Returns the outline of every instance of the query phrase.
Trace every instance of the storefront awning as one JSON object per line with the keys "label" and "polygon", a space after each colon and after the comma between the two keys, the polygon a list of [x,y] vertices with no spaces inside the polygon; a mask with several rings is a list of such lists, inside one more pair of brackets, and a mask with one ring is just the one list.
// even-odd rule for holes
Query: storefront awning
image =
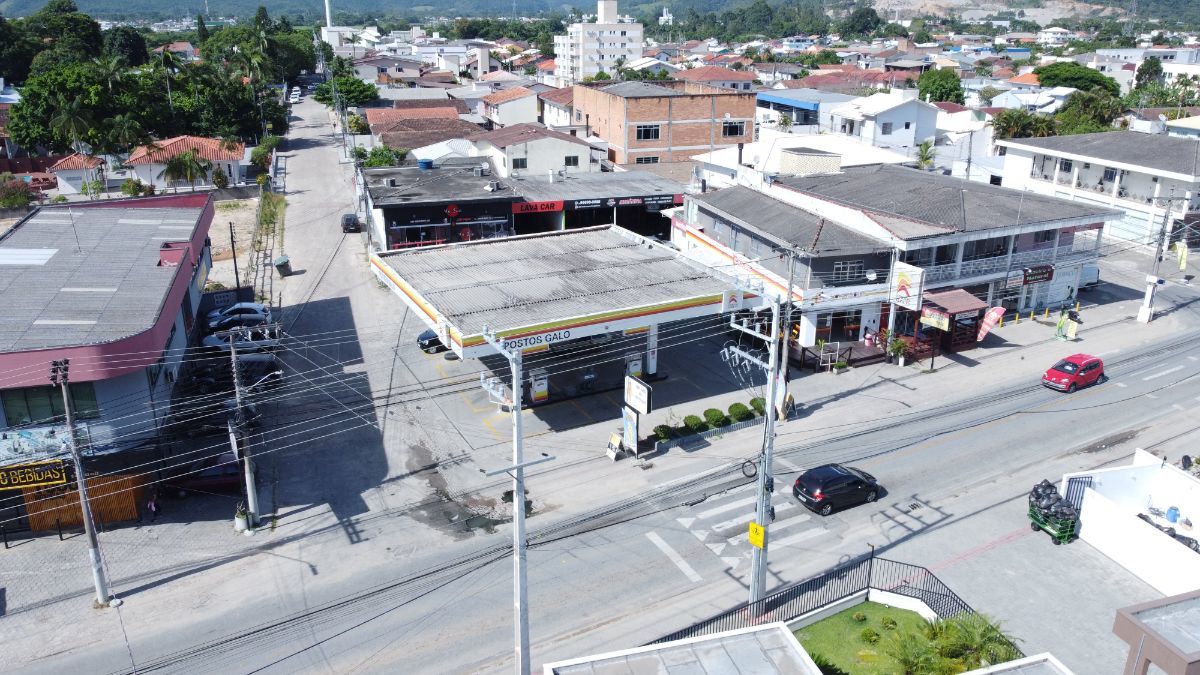
{"label": "storefront awning", "polygon": [[947,291],[927,293],[923,297],[924,304],[931,305],[951,315],[974,312],[987,308],[987,303],[966,291],[962,289],[954,289]]}

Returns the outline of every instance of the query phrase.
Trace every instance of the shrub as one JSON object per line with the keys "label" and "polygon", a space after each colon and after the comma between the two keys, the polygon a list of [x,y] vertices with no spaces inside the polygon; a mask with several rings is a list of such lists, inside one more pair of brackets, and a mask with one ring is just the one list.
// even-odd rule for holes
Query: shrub
{"label": "shrub", "polygon": [[833,364],[834,368],[839,370],[848,368],[848,363],[845,361],[838,361]]}
{"label": "shrub", "polygon": [[729,407],[728,412],[729,417],[734,421],[743,421],[751,419],[754,415],[748,407],[741,403],[734,403]]}
{"label": "shrub", "polygon": [[852,616],[853,620],[857,622],[866,622],[867,618],[866,614],[860,611],[861,612],[855,612]]}
{"label": "shrub", "polygon": [[365,134],[369,132],[369,126],[366,119],[360,115],[352,114],[347,117],[347,127],[350,132],[357,135]]}
{"label": "shrub", "polygon": [[365,147],[355,145],[352,150],[351,153],[352,158],[356,160],[365,160],[368,156],[368,151]]}
{"label": "shrub", "polygon": [[809,656],[822,674],[823,675],[849,675],[849,673],[833,663],[821,654],[809,651]]}
{"label": "shrub", "polygon": [[881,636],[878,632],[870,628],[864,628],[860,634],[860,638],[864,643],[872,645],[877,644],[879,641]]}
{"label": "shrub", "polygon": [[218,166],[212,171],[212,182],[215,187],[222,190],[228,186],[228,177],[224,170]]}
{"label": "shrub", "polygon": [[661,441],[668,440],[671,436],[673,431],[671,427],[665,424],[663,425],[658,425],[654,427],[653,432],[656,438]]}
{"label": "shrub", "polygon": [[35,198],[35,193],[28,183],[20,179],[13,178],[0,183],[0,208],[23,208],[28,206]]}
{"label": "shrub", "polygon": [[120,190],[125,196],[135,197],[142,193],[143,189],[143,185],[139,179],[133,178],[127,178],[122,182]]}
{"label": "shrub", "polygon": [[689,415],[684,418],[684,426],[694,433],[698,433],[705,430],[706,426],[704,422],[700,417],[693,415]]}
{"label": "shrub", "polygon": [[153,196],[156,192],[156,187],[152,184],[144,184],[142,188],[142,196]]}
{"label": "shrub", "polygon": [[720,409],[711,408],[704,411],[704,417],[709,426],[713,428],[729,425],[729,419]]}
{"label": "shrub", "polygon": [[881,621],[882,627],[887,630],[895,630],[897,627],[897,623],[894,618],[888,617],[884,617]]}
{"label": "shrub", "polygon": [[51,202],[56,204],[61,203],[65,203],[69,200],[63,195],[59,194],[52,198]]}
{"label": "shrub", "polygon": [[256,183],[261,187],[265,187],[270,181],[269,175],[265,173],[260,173],[256,179]]}
{"label": "shrub", "polygon": [[750,404],[757,414],[761,415],[765,414],[765,399],[761,397],[756,397],[750,400]]}

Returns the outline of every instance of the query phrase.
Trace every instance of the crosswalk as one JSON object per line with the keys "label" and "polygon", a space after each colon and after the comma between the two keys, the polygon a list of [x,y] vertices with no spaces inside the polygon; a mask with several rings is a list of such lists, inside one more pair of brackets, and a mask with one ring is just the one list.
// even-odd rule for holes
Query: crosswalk
{"label": "crosswalk", "polygon": [[[756,497],[754,484],[743,489],[731,492],[706,500],[694,514],[677,518],[677,522],[716,555],[735,574],[749,574],[753,548],[748,540],[748,525],[755,517]],[[786,492],[778,492],[772,497],[776,518],[769,528],[769,547],[772,552],[810,542],[831,533],[820,517],[808,511]]]}

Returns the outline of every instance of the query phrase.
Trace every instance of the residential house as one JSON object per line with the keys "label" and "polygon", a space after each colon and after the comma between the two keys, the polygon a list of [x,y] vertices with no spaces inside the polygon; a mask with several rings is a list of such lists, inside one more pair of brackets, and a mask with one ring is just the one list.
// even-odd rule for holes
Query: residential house
{"label": "residential house", "polygon": [[556,86],[565,87],[594,77],[602,72],[611,74],[616,72],[619,63],[630,63],[642,57],[643,41],[643,26],[630,17],[622,17],[617,13],[618,0],[597,0],[597,13],[595,23],[585,22],[572,24],[567,27],[567,34],[554,36],[555,69]]}
{"label": "residential house", "polygon": [[187,41],[176,41],[154,48],[153,53],[159,56],[165,53],[169,53],[182,63],[192,63],[200,60],[200,50]]}
{"label": "residential house", "polygon": [[820,130],[830,130],[832,126],[832,117],[830,111],[835,106],[855,100],[856,96],[807,88],[761,91],[756,94],[756,123],[777,126],[781,118],[787,117],[790,121],[790,130],[794,133],[814,133]]}
{"label": "residential house", "polygon": [[536,122],[538,115],[538,97],[536,93],[527,88],[518,86],[513,88],[501,90],[484,96],[480,99],[483,106],[483,117],[495,127],[503,127],[523,123]]}
{"label": "residential house", "polygon": [[1010,90],[993,97],[990,107],[1010,109],[1020,109],[1030,112],[1035,112],[1049,115],[1058,111],[1065,103],[1068,97],[1078,90],[1070,87],[1053,87],[1034,91],[1019,89]]}
{"label": "residential house", "polygon": [[625,65],[626,70],[642,73],[648,73],[656,75],[660,77],[669,77],[679,72],[683,69],[676,65],[660,59],[650,56],[644,56]]}
{"label": "residential house", "polygon": [[575,136],[587,134],[587,124],[583,121],[575,122],[573,110],[574,87],[566,87],[539,94],[538,99],[541,113],[539,121],[550,129],[566,133]]}
{"label": "residential house", "polygon": [[795,79],[807,72],[807,68],[801,64],[773,62],[756,63],[751,66],[751,70],[761,82],[769,85],[779,81]]}
{"label": "residential house", "polygon": [[554,74],[556,69],[556,60],[552,58],[539,61],[536,65],[536,75],[537,81],[544,84],[548,84],[552,86],[558,86],[556,78]]}
{"label": "residential house", "polygon": [[49,167],[48,171],[54,174],[57,180],[57,186],[60,194],[79,194],[84,192],[84,184],[102,179],[104,160],[96,156],[78,153],[74,153],[60,160]]}
{"label": "residential house", "polygon": [[[1154,244],[1166,223],[1167,233],[1174,239],[1185,235],[1185,227],[1200,221],[1200,140],[1169,135],[1149,135],[1126,130],[1078,135],[1004,140],[996,141],[1005,151],[1003,185],[1030,193],[1049,195],[1078,202],[1123,210],[1124,218],[1108,224],[1106,235],[1112,238],[1144,244]],[[1188,241],[1198,241],[1197,235],[1187,230]]]}
{"label": "residential house", "polygon": [[132,168],[134,174],[143,184],[152,185],[160,189],[171,187],[178,188],[187,181],[168,182],[164,174],[169,160],[185,152],[194,152],[199,159],[208,162],[210,167],[195,185],[210,186],[212,173],[219,167],[225,174],[231,186],[244,183],[250,163],[247,150],[243,143],[238,142],[228,145],[220,139],[185,135],[158,141],[150,145],[135,148],[125,163]]}
{"label": "residential house", "polygon": [[365,81],[381,84],[390,84],[394,82],[402,82],[414,81],[422,75],[426,66],[420,60],[377,54],[355,60],[353,66],[356,76]]}
{"label": "residential house", "polygon": [[1036,36],[1036,43],[1045,47],[1051,47],[1064,46],[1073,38],[1073,34],[1068,30],[1064,28],[1051,26],[1043,29],[1038,32]]}
{"label": "residential house", "polygon": [[378,137],[380,142],[387,147],[395,149],[414,149],[459,139],[470,139],[484,132],[480,126],[457,118],[434,117],[430,118],[413,118],[398,120],[389,125],[387,130],[382,132]]}
{"label": "residential house", "polygon": [[601,86],[575,86],[573,100],[575,123],[585,123],[591,133],[609,143],[609,160],[618,164],[644,164],[681,161],[699,150],[711,150],[754,141],[755,94],[712,87],[691,82],[675,81],[659,82],[629,81]]}
{"label": "residential house", "polygon": [[[460,114],[457,109],[447,101],[432,101],[431,103],[446,105],[426,105],[422,102],[416,106],[408,106],[401,108],[368,108],[364,112],[372,137],[381,138],[383,134],[394,130],[397,124],[403,121],[418,119],[427,119],[434,118],[459,120]],[[460,105],[465,105],[460,101],[456,101]]]}
{"label": "residential house", "polygon": [[888,93],[879,93],[840,104],[830,111],[832,132],[858,138],[879,147],[913,149],[924,141],[936,137],[937,107],[918,99],[916,90],[893,90]]}
{"label": "residential house", "polygon": [[211,264],[208,238],[215,211],[209,194],[184,194],[99,203],[84,202],[42,208],[23,218],[0,238],[0,288],[0,306],[21,310],[5,312],[0,339],[0,371],[6,374],[0,389],[0,430],[0,456],[9,456],[15,444],[25,443],[24,451],[46,450],[53,456],[60,456],[65,421],[61,393],[48,379],[52,362],[68,359],[71,392],[85,455],[131,448],[150,441],[171,417],[172,386],[181,371],[189,337],[197,335],[201,295]]}
{"label": "residential house", "polygon": [[525,175],[538,176],[575,174],[600,171],[601,154],[597,152],[585,141],[572,135],[548,129],[541,125],[522,123],[483,133],[470,139],[475,149],[473,156],[486,157],[496,169],[498,175],[507,178],[518,172]]}
{"label": "residential house", "polygon": [[1200,139],[1200,116],[1194,116],[1181,119],[1167,121],[1165,125],[1168,135],[1170,136]]}
{"label": "residential house", "polygon": [[747,91],[751,89],[753,82],[756,78],[754,72],[743,70],[736,70],[715,66],[702,66],[697,68],[683,69],[673,74],[674,80],[703,84],[720,88]]}

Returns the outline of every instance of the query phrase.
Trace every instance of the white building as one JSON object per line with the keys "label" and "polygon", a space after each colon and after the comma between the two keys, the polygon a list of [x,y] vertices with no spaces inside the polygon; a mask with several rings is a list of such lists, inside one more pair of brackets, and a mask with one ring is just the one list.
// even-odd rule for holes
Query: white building
{"label": "white building", "polygon": [[1067,44],[1071,37],[1071,32],[1065,28],[1057,27],[1049,27],[1039,31],[1036,37],[1038,45],[1047,46],[1061,46]]}
{"label": "white building", "polygon": [[480,100],[483,106],[482,115],[496,127],[504,127],[516,124],[536,122],[538,117],[537,104],[538,99],[536,93],[527,88],[520,86],[502,90],[483,96]]}
{"label": "white building", "polygon": [[596,23],[571,23],[566,34],[554,36],[556,87],[569,86],[601,72],[612,73],[616,72],[618,61],[630,64],[643,56],[643,26],[629,17],[620,17],[617,12],[617,0],[598,0]]}
{"label": "white building", "polygon": [[674,22],[674,18],[668,7],[664,6],[662,14],[658,19],[658,24],[661,26],[672,26]]}
{"label": "white building", "polygon": [[1165,122],[1166,131],[1168,135],[1178,137],[1193,138],[1200,139],[1200,117],[1189,117],[1187,118]]}
{"label": "white building", "polygon": [[862,140],[878,147],[889,148],[914,148],[921,143],[936,136],[938,111],[937,106],[916,99],[917,91],[895,89],[888,93],[881,93],[859,98],[837,106],[831,110],[831,131]]}
{"label": "white building", "polygon": [[545,177],[554,172],[556,179],[560,172],[567,174],[599,172],[602,153],[578,137],[548,129],[537,124],[518,124],[482,134],[470,140],[474,147],[472,156],[489,158],[500,177],[510,177],[514,170],[525,176]]}
{"label": "white building", "polygon": [[1150,135],[1126,131],[1116,131],[1080,135],[1002,140],[996,144],[1005,149],[1003,186],[1123,210],[1126,215],[1122,220],[1106,223],[1106,234],[1114,238],[1145,244],[1154,244],[1166,217],[1170,233],[1200,218],[1200,140],[1162,135]]}
{"label": "white building", "polygon": [[[152,185],[159,189],[201,186],[212,185],[212,174],[218,169],[225,173],[229,185],[243,184],[249,165],[247,148],[240,142],[227,147],[220,139],[185,135],[158,141],[154,145],[137,147],[124,163],[132,168],[134,174],[143,184]],[[168,161],[184,152],[193,152],[199,160],[207,162],[209,167],[193,186],[189,186],[186,181],[168,181],[164,174]]]}

